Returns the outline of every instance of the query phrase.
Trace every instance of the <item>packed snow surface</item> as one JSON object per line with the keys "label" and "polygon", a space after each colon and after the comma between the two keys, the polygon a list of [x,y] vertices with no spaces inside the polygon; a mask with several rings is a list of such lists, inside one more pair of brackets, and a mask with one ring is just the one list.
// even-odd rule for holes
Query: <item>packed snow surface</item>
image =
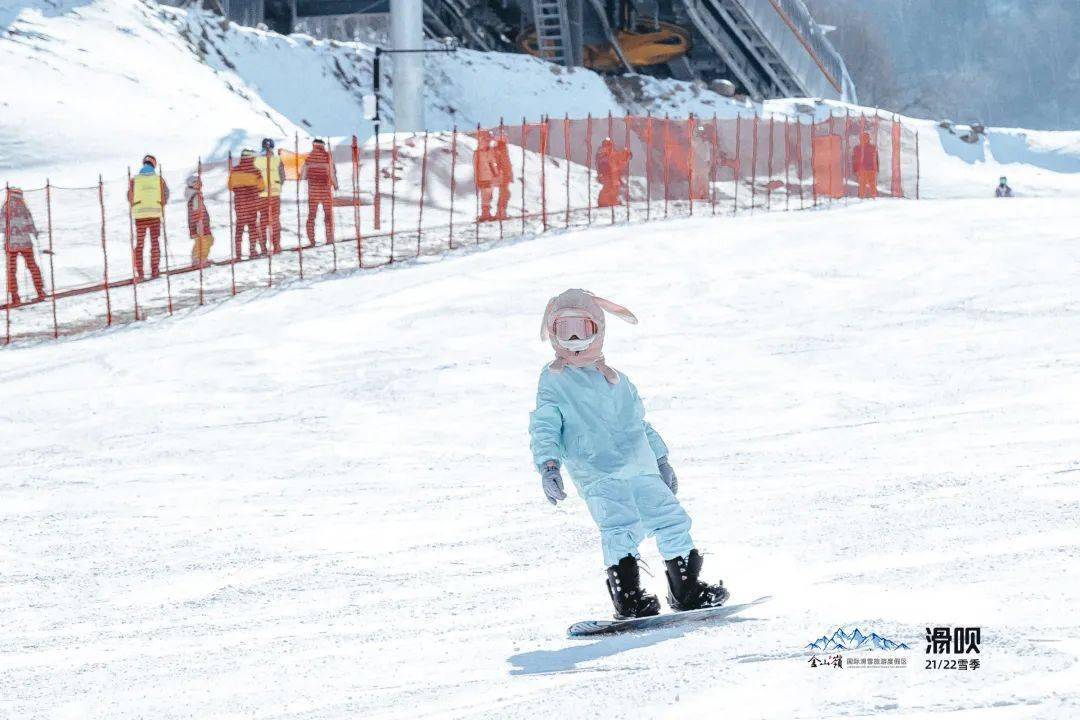
{"label": "packed snow surface", "polygon": [[[825,211],[676,221],[554,234],[526,242],[243,295],[229,302],[66,341],[0,351],[0,553],[0,716],[18,718],[552,718],[635,717],[813,718],[878,714],[908,718],[1074,718],[1080,714],[1079,457],[1080,390],[1075,206],[1067,200],[871,202]],[[737,603],[772,596],[734,621],[600,639],[569,640],[568,624],[610,613],[596,530],[576,495],[554,510],[544,499],[528,453],[527,416],[549,347],[537,339],[545,300],[566,287],[587,287],[632,308],[642,323],[608,327],[607,360],[636,381],[650,418],[667,441],[709,578],[723,578]],[[911,645],[906,669],[809,668],[805,646],[841,627]],[[981,626],[980,669],[925,670],[923,628],[934,625]],[[648,586],[663,595],[662,564],[647,540]]]}

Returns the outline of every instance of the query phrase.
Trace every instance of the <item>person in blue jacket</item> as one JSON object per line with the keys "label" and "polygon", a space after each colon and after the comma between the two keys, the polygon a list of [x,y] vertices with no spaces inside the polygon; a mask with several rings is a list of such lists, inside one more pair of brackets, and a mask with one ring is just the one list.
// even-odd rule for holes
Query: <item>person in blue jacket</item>
{"label": "person in blue jacket", "polygon": [[603,555],[607,570],[607,587],[618,619],[659,614],[658,598],[645,592],[640,583],[638,545],[648,536],[654,536],[664,560],[669,588],[668,603],[674,611],[722,605],[729,595],[721,583],[712,586],[698,579],[703,560],[690,537],[691,520],[676,497],[679,482],[668,460],[668,448],[656,430],[644,418],[644,407],[633,382],[607,365],[602,352],[605,329],[605,310],[634,325],[638,320],[627,308],[579,289],[570,289],[552,299],[545,310],[540,339],[550,341],[557,358],[541,370],[535,410],[530,415],[531,452],[547,498],[553,505],[566,498],[561,470],[564,463],[600,530]]}

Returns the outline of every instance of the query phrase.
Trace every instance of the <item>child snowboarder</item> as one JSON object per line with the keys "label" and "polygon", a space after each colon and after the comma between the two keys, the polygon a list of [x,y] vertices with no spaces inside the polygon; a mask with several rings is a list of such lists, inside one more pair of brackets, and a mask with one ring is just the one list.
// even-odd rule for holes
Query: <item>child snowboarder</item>
{"label": "child snowboarder", "polygon": [[660,436],[644,418],[644,407],[632,382],[607,365],[602,352],[605,330],[605,310],[634,325],[638,319],[626,308],[581,289],[570,289],[550,300],[544,314],[540,338],[549,340],[557,357],[541,371],[536,408],[530,415],[531,449],[546,497],[553,505],[566,498],[560,467],[564,461],[600,532],[608,589],[618,619],[656,615],[660,610],[658,599],[641,588],[638,564],[638,546],[645,537],[654,534],[665,563],[669,589],[668,602],[673,610],[688,610],[721,605],[729,595],[721,583],[710,585],[699,580],[703,557],[695,549],[689,533],[691,520],[675,496],[679,482],[668,461],[668,449]]}
{"label": "child snowboarder", "polygon": [[192,265],[196,267],[205,267],[209,265],[209,254],[214,241],[212,234],[210,217],[203,196],[201,178],[197,175],[192,175],[187,179],[185,193],[187,204],[189,235],[193,242],[192,255]]}
{"label": "child snowboarder", "polygon": [[995,190],[995,197],[1001,198],[1004,197],[1013,197],[1013,192],[1011,188],[1008,184],[1005,176],[999,177],[999,184]]}

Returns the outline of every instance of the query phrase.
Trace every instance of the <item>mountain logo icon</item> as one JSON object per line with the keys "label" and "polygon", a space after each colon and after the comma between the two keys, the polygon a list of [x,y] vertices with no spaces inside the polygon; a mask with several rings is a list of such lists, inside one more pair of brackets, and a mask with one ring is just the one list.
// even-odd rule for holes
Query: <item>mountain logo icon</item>
{"label": "mountain logo icon", "polygon": [[880,650],[890,651],[897,650],[909,650],[910,648],[907,644],[895,641],[872,632],[868,635],[864,633],[857,627],[849,633],[840,627],[830,636],[825,635],[806,645],[804,649],[809,652],[859,651]]}

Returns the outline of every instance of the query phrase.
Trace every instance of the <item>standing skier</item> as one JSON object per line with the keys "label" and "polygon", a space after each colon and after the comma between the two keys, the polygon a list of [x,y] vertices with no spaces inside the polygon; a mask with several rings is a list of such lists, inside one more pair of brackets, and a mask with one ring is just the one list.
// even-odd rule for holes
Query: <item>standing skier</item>
{"label": "standing skier", "polygon": [[301,179],[306,180],[308,190],[306,231],[309,248],[316,245],[315,232],[316,220],[319,207],[322,206],[325,232],[325,244],[334,244],[334,227],[333,194],[338,188],[338,183],[334,161],[323,140],[317,138],[312,141],[312,147],[301,172]]}
{"label": "standing skier", "polygon": [[999,184],[995,190],[995,197],[1001,198],[1004,197],[1013,197],[1013,192],[1011,188],[1008,184],[1005,176],[999,177]]}
{"label": "standing skier", "polygon": [[581,289],[570,289],[550,300],[544,314],[540,338],[549,340],[557,357],[541,371],[536,408],[530,415],[531,449],[545,495],[552,505],[566,498],[560,468],[564,460],[600,531],[603,555],[607,570],[607,587],[618,619],[659,614],[659,601],[640,587],[638,545],[646,537],[654,534],[665,563],[669,589],[668,602],[674,611],[720,606],[729,596],[722,584],[710,585],[699,580],[702,560],[689,535],[691,520],[675,496],[679,482],[668,461],[668,449],[660,436],[644,418],[644,407],[632,382],[607,365],[602,352],[605,329],[605,310],[634,325],[638,319],[626,308]]}
{"label": "standing skier", "polygon": [[161,234],[165,205],[169,199],[169,189],[165,181],[157,172],[157,159],[149,154],[143,157],[142,167],[138,173],[129,183],[128,197],[135,228],[134,263],[136,281],[144,280],[144,239],[149,236],[151,275],[152,279],[160,276],[160,251],[159,238]]}
{"label": "standing skier", "polygon": [[0,223],[4,238],[7,278],[7,292],[10,304],[16,306],[21,304],[18,288],[17,271],[17,260],[21,255],[31,277],[38,301],[44,300],[45,296],[43,277],[34,255],[33,238],[37,238],[39,233],[25,200],[23,192],[20,188],[10,187],[6,192],[4,201],[0,209]]}

